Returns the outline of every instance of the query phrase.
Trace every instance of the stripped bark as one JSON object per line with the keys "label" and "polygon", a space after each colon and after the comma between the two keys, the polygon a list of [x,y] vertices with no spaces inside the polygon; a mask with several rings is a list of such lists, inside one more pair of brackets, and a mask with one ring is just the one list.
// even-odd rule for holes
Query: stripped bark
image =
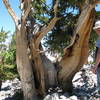
{"label": "stripped bark", "polygon": [[[16,27],[16,47],[17,51],[16,55],[18,72],[19,72],[22,84],[22,88],[24,93],[24,99],[27,100],[36,100],[37,98],[37,94],[45,95],[45,91],[50,87],[52,87],[56,84],[57,80],[57,71],[55,68],[54,64],[43,54],[40,54],[44,52],[41,52],[40,43],[42,39],[54,26],[59,19],[58,17],[57,19],[57,14],[58,8],[57,10],[58,4],[58,0],[57,0],[55,5],[54,8],[54,17],[47,26],[42,28],[43,29],[35,34],[34,33],[34,37],[29,39],[29,42],[27,39],[27,33],[28,35],[29,31],[27,31],[26,23],[26,19],[29,15],[31,8],[31,0],[21,0],[22,3],[24,3],[23,14],[19,20],[14,12],[7,1],[8,0],[3,0],[6,7],[9,13],[12,17],[15,23]],[[90,0],[85,0],[85,3],[82,9],[82,11],[77,23],[74,33],[75,33],[75,35],[72,42],[71,43],[68,47],[64,49],[64,57],[59,61],[59,65],[60,69],[58,73],[58,78],[59,82],[65,91],[69,89],[72,83],[72,80],[75,74],[82,66],[86,60],[86,59],[88,55],[88,42],[90,34],[94,19],[94,9],[93,9],[98,2],[99,4],[99,2],[95,0],[91,3]],[[28,50],[29,44],[30,46],[30,50],[31,60],[29,59]],[[20,24],[18,24],[18,20],[22,23]]]}
{"label": "stripped bark", "polygon": [[88,56],[88,51],[89,47],[88,46],[89,38],[92,27],[94,20],[95,16],[94,18],[94,5],[90,4],[86,5],[88,4],[84,4],[80,17],[79,17],[75,31],[75,35],[74,40],[70,46],[65,49],[65,54],[63,58],[61,60],[59,64],[61,68],[61,70],[59,72],[58,79],[59,77],[59,82],[61,83],[64,90],[70,90],[71,87],[66,87],[71,85],[70,84],[72,83],[72,80],[74,76],[79,70],[83,65],[85,62]]}
{"label": "stripped bark", "polygon": [[6,8],[8,11],[8,12],[12,18],[15,23],[16,26],[18,26],[18,18],[13,10],[10,6],[10,5],[7,0],[3,0],[4,3]]}
{"label": "stripped bark", "polygon": [[27,41],[26,34],[25,30],[26,32],[24,25],[22,25],[20,30],[17,30],[16,28],[16,55],[17,63],[17,67],[20,77],[23,91],[24,95],[24,100],[37,100],[35,87],[34,82],[34,78],[32,69],[30,61],[28,55],[27,46],[28,48],[27,44],[28,46]]}
{"label": "stripped bark", "polygon": [[57,10],[58,4],[58,0],[56,0],[56,2],[54,6],[54,17],[49,23],[47,27],[41,28],[44,30],[41,30],[41,31],[37,33],[35,42],[36,46],[36,48],[39,48],[39,45],[44,36],[50,31],[52,30],[56,23],[60,18],[57,17],[58,8]]}
{"label": "stripped bark", "polygon": [[[53,19],[51,19],[50,24],[49,22],[48,26],[42,28],[42,30],[36,33],[37,34],[33,37],[35,38],[30,39],[30,47],[32,58],[32,59],[34,62],[33,68],[36,81],[36,84],[38,84],[37,89],[39,94],[44,95],[45,95],[46,89],[47,89],[46,86],[49,87],[52,85],[52,86],[55,85],[56,79],[55,81],[56,70],[53,69],[55,69],[53,64],[51,64],[52,62],[47,59],[45,55],[43,55],[38,51],[41,51],[40,47],[39,49],[40,43],[42,39],[54,26],[58,20],[60,18],[57,18],[56,13],[57,13],[58,1],[59,0],[57,0],[55,5],[54,8],[54,15],[55,15]],[[47,66],[49,65],[45,62],[48,62],[50,65],[51,66]],[[51,79],[49,78],[52,78],[52,81],[48,81]],[[52,76],[51,75],[50,71],[51,72],[53,73]],[[48,67],[52,66],[50,67],[52,68],[48,68]]]}
{"label": "stripped bark", "polygon": [[21,24],[18,24],[18,19],[12,8],[11,9],[10,5],[7,0],[3,0],[4,3],[8,11],[15,23],[16,31],[16,54],[17,64],[17,68],[20,76],[23,92],[24,96],[24,100],[37,100],[37,99],[34,83],[34,78],[33,74],[32,69],[28,55],[27,47],[28,47],[26,32],[25,18],[27,17],[28,13],[25,15],[24,20],[19,19],[21,22]]}

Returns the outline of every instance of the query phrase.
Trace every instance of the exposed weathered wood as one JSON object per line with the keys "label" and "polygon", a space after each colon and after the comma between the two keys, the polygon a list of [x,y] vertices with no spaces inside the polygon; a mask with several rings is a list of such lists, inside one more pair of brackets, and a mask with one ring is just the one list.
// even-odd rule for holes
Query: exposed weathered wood
{"label": "exposed weathered wood", "polygon": [[34,78],[32,69],[28,55],[27,46],[28,44],[27,43],[26,30],[24,25],[21,25],[21,29],[19,30],[16,29],[16,53],[17,67],[20,77],[23,91],[24,96],[24,100],[37,100],[35,87],[34,84]]}
{"label": "exposed weathered wood", "polygon": [[39,46],[40,42],[45,35],[53,28],[59,18],[55,17],[50,21],[50,22],[47,27],[46,27],[42,30],[40,34],[37,38],[35,43],[37,46],[35,47],[39,48]]}
{"label": "exposed weathered wood", "polygon": [[54,87],[57,85],[57,71],[54,64],[47,58],[45,54],[41,54],[41,57],[44,68],[45,72],[44,70],[45,78],[46,91],[47,90],[49,89],[47,88]]}
{"label": "exposed weathered wood", "polygon": [[[39,51],[38,53],[36,46],[34,42],[34,39],[30,40],[30,48],[32,56],[33,64],[34,62],[33,67],[33,71],[34,73],[36,86],[38,94],[45,95],[46,90],[50,87],[56,85],[57,75],[57,73],[55,67],[52,62],[48,59],[47,58],[43,53],[42,55]],[[42,49],[40,48],[39,48],[40,50]]]}
{"label": "exposed weathered wood", "polygon": [[28,3],[28,6],[23,17],[22,18],[23,21],[25,21],[28,15],[31,10],[32,4],[31,6],[31,1],[29,5]]}
{"label": "exposed weathered wood", "polygon": [[[27,17],[30,10],[30,6],[28,7],[25,13],[24,20],[23,19],[21,24],[20,22],[20,28],[18,24],[18,19],[12,8],[10,6],[7,0],[3,0],[4,3],[8,11],[15,23],[16,29],[16,52],[17,68],[20,76],[23,92],[24,96],[24,100],[37,100],[37,96],[34,83],[34,78],[32,69],[28,55],[27,46],[28,48],[28,43],[26,33],[26,25],[24,21],[25,21],[26,17]],[[22,19],[22,16],[21,17]]]}
{"label": "exposed weathered wood", "polygon": [[11,8],[9,3],[8,0],[3,0],[3,2],[5,5],[5,6],[8,11],[8,12],[12,18],[15,23],[16,27],[18,26],[18,18],[12,8]]}
{"label": "exposed weathered wood", "polygon": [[[44,61],[48,62],[51,66],[51,68],[55,68],[54,67],[54,65],[50,63],[50,61],[40,53],[37,51],[41,51],[39,47],[40,46],[40,42],[45,35],[53,28],[59,18],[56,17],[57,13],[56,15],[57,11],[58,3],[58,0],[57,0],[55,5],[54,7],[54,11],[55,15],[54,17],[50,22],[47,27],[43,27],[42,30],[35,35],[35,38],[31,39],[30,42],[30,48],[32,56],[32,60],[34,61],[33,69],[35,76],[36,84],[39,84],[38,85],[38,86],[36,85],[36,86],[37,89],[39,94],[44,95],[45,95],[47,83],[49,88],[50,85],[54,85],[55,81],[54,83],[55,79],[54,78],[56,77],[53,77],[52,76],[54,76],[53,74],[51,75],[51,70],[49,70],[50,68],[47,68],[48,64],[46,62],[46,65]],[[50,78],[51,77],[52,77],[52,79],[52,83],[49,82]],[[47,82],[46,78],[47,79],[48,76],[48,83],[45,82]]]}
{"label": "exposed weathered wood", "polygon": [[[45,93],[45,80],[44,75],[45,77],[44,73],[44,69],[41,59],[40,55],[36,50],[36,48],[35,50],[32,46],[31,48],[32,54],[32,59],[34,60],[34,64],[33,68],[35,76],[36,76],[36,80],[39,82],[38,89],[39,94],[44,95]],[[33,44],[33,43],[32,42],[32,44]]]}
{"label": "exposed weathered wood", "polygon": [[56,23],[59,19],[57,16],[58,8],[57,10],[58,4],[58,0],[56,0],[56,2],[54,6],[54,18],[49,22],[48,26],[43,28],[44,29],[37,33],[38,35],[37,37],[36,35],[35,45],[36,43],[36,48],[39,48],[39,45],[44,36],[54,27]]}
{"label": "exposed weathered wood", "polygon": [[59,72],[59,82],[62,84],[63,88],[63,89],[67,89],[66,85],[68,85],[72,82],[71,81],[73,78],[76,72],[79,71],[80,67],[81,68],[85,61],[88,56],[88,40],[86,39],[89,39],[90,34],[94,19],[94,13],[93,13],[94,11],[93,6],[90,4],[86,5],[84,5],[82,12],[78,20],[75,32],[75,41],[66,49],[64,57],[62,58],[60,62],[61,70]]}
{"label": "exposed weathered wood", "polygon": [[[27,100],[37,100],[37,93],[44,95],[46,90],[46,86],[48,89],[50,86],[54,86],[56,83],[57,75],[57,71],[55,68],[53,63],[48,59],[47,59],[45,55],[38,52],[39,51],[41,51],[40,47],[39,49],[40,43],[40,42],[45,35],[51,30],[59,19],[57,16],[57,14],[58,8],[57,10],[58,4],[58,0],[57,0],[55,5],[54,8],[54,17],[50,22],[47,27],[42,28],[42,30],[36,34],[33,38],[30,39],[30,46],[31,60],[33,60],[33,67],[32,65],[29,58],[27,48],[28,50],[28,42],[27,37],[28,31],[26,31],[26,24],[25,22],[28,15],[31,9],[31,0],[21,0],[22,3],[24,3],[24,7],[23,10],[24,14],[25,15],[21,16],[21,21],[20,28],[16,27],[16,48],[17,50],[16,55],[18,72],[19,72],[22,84],[22,86],[24,94],[24,99]],[[71,43],[68,47],[64,49],[64,54],[65,54],[60,61],[59,64],[60,69],[58,74],[59,82],[65,90],[69,88],[71,88],[72,80],[76,72],[81,68],[85,61],[88,55],[88,41],[93,23],[94,18],[93,7],[94,9],[94,4],[91,3],[92,4],[89,4],[89,0],[85,0],[86,2],[86,3],[82,9],[82,12],[79,18],[74,32],[75,32],[75,35],[72,42]],[[17,27],[18,23],[18,19],[16,15],[12,9],[7,1],[8,0],[3,0],[6,7],[9,13],[12,17]],[[94,3],[99,3],[100,2],[94,0]],[[37,88],[37,92],[36,90]]]}

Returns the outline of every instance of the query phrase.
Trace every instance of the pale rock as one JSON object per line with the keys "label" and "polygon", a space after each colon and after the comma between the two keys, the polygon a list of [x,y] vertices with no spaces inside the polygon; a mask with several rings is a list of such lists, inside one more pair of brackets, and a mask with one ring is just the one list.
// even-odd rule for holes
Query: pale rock
{"label": "pale rock", "polygon": [[68,99],[73,100],[80,100],[76,97],[78,96],[72,96]]}

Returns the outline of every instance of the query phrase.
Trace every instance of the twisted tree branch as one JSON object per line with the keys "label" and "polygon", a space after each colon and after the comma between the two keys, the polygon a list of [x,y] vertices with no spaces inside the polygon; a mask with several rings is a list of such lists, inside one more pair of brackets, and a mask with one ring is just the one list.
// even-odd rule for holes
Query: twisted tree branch
{"label": "twisted tree branch", "polygon": [[35,43],[37,47],[35,48],[39,48],[39,45],[43,37],[54,27],[56,23],[60,18],[57,17],[57,13],[58,9],[57,10],[58,4],[58,0],[56,0],[56,2],[54,6],[54,17],[50,22],[47,27],[44,27],[43,30],[39,31],[41,32],[37,32],[39,33],[38,36],[35,37],[37,37]]}
{"label": "twisted tree branch", "polygon": [[18,26],[18,18],[12,8],[11,9],[9,2],[8,4],[8,0],[3,0],[3,2],[8,12],[14,21],[15,25]]}

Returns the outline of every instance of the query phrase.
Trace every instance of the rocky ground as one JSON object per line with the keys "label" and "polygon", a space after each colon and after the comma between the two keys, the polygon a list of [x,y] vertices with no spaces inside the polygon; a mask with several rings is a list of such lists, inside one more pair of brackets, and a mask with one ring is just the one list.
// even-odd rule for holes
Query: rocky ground
{"label": "rocky ground", "polygon": [[[19,94],[19,97],[21,92],[21,84],[20,81],[16,78],[14,80],[7,80],[7,81],[5,81],[2,83],[1,91],[0,91],[0,100],[17,100],[17,96]],[[17,94],[17,93],[19,93]],[[17,95],[16,94],[17,94]]]}
{"label": "rocky ground", "polygon": [[[89,65],[84,65],[82,69],[76,74],[73,80],[73,84],[74,88],[72,93],[70,94],[66,93],[62,93],[62,91],[59,87],[55,88],[55,90],[50,89],[49,92],[49,94],[43,99],[46,100],[100,100],[100,94],[98,94],[97,90],[96,75],[91,72],[90,67]],[[17,98],[21,98],[19,99],[22,100],[22,95],[21,95],[22,93],[20,89],[21,89],[21,85],[19,80],[17,79],[15,79],[11,81],[8,80],[4,82],[3,82],[1,91],[0,92],[0,100],[20,100]]]}

